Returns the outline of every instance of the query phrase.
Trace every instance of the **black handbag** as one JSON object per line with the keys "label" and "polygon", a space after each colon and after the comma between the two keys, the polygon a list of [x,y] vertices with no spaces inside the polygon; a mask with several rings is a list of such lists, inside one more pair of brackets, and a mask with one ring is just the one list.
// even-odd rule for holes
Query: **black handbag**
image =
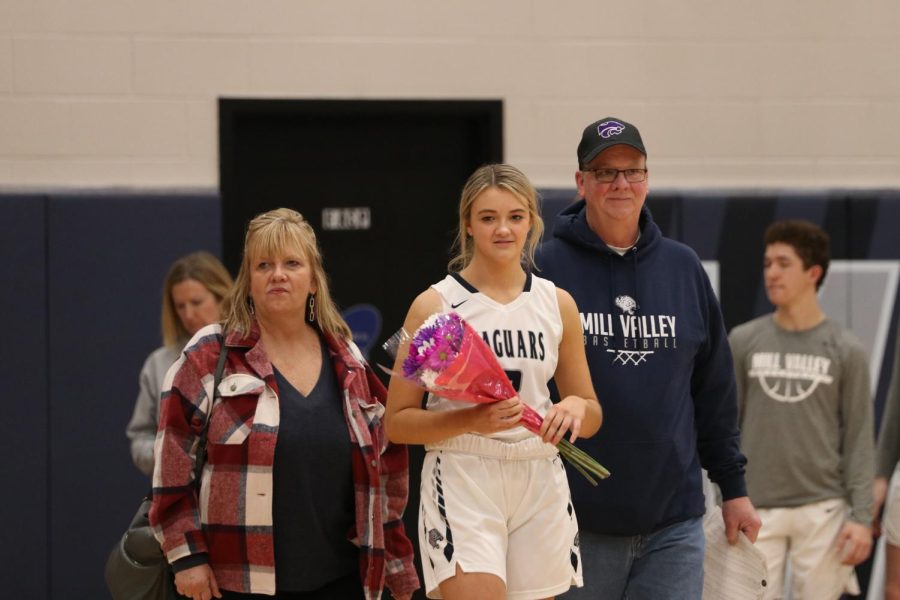
{"label": "black handbag", "polygon": [[[149,523],[149,512],[151,504],[151,494],[148,494],[141,503],[137,512],[125,532],[108,557],[105,567],[105,578],[113,600],[172,600],[180,597],[175,590],[173,574]],[[203,468],[205,464],[208,418],[199,438],[194,474],[194,480],[199,488]],[[213,404],[218,394],[218,385],[221,380],[227,355],[227,349],[223,346],[218,360],[214,378],[213,395]]]}

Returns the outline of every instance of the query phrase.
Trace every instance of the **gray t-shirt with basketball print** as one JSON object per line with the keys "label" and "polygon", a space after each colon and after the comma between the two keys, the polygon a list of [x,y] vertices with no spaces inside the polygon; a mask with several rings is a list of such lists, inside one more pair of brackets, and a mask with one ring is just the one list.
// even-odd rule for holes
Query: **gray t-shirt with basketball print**
{"label": "gray t-shirt with basketball print", "polygon": [[844,327],[828,319],[806,331],[789,331],[779,327],[770,314],[733,328],[729,337],[736,369],[742,449],[748,460],[746,475],[749,495],[754,505],[761,508],[794,507],[832,498],[844,498],[851,507],[851,519],[866,524],[871,522],[874,456],[873,404],[871,399],[867,356],[859,341]]}

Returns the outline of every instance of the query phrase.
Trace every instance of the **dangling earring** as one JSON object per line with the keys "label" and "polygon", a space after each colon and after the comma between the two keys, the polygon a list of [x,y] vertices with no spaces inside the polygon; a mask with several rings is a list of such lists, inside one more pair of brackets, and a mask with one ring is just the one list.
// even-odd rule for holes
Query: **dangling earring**
{"label": "dangling earring", "polygon": [[315,322],[315,294],[310,294],[308,304],[309,311],[308,312],[308,320],[311,324]]}
{"label": "dangling earring", "polygon": [[255,306],[252,297],[248,297],[248,307],[249,313],[251,316],[255,316]]}

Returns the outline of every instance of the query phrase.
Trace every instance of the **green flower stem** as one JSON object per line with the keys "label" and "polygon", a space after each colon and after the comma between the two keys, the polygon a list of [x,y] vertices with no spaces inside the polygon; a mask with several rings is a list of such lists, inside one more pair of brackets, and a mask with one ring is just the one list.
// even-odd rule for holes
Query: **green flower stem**
{"label": "green flower stem", "polygon": [[[597,486],[598,482],[594,478],[589,475],[587,471],[582,468],[578,463],[571,460],[569,460],[570,464],[584,476],[593,486]],[[569,458],[563,454],[564,458]]]}
{"label": "green flower stem", "polygon": [[580,472],[596,485],[592,478],[587,476],[584,471],[587,471],[601,479],[607,478],[610,474],[608,470],[582,450],[574,445],[566,439],[562,439],[557,446],[563,456]]}

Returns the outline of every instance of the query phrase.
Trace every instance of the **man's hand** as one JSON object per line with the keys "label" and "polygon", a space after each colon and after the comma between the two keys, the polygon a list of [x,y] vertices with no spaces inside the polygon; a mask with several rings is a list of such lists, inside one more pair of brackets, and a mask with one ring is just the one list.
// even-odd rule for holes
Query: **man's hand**
{"label": "man's hand", "polygon": [[744,533],[752,544],[756,541],[761,524],[760,518],[748,497],[744,496],[723,501],[722,510],[727,540],[732,545],[737,542],[739,530]]}
{"label": "man's hand", "polygon": [[872,532],[869,526],[853,521],[847,521],[844,525],[839,534],[835,545],[841,557],[842,564],[854,566],[861,563],[867,559],[870,553],[872,545]]}

